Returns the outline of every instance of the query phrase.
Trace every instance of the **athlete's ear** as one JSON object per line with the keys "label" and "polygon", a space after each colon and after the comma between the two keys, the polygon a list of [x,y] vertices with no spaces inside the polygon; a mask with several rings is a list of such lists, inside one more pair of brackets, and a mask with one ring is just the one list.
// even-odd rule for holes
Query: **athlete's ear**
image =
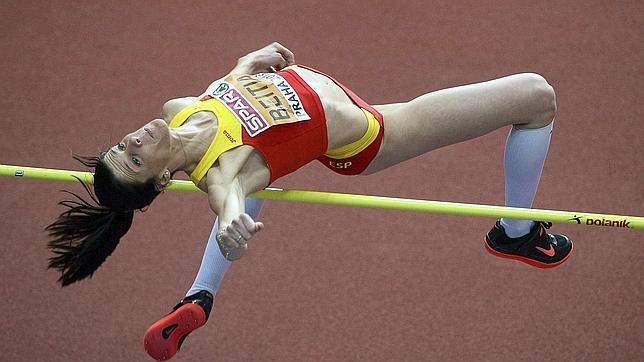
{"label": "athlete's ear", "polygon": [[170,181],[171,180],[171,176],[170,172],[167,168],[155,182],[155,187],[156,191],[163,191]]}

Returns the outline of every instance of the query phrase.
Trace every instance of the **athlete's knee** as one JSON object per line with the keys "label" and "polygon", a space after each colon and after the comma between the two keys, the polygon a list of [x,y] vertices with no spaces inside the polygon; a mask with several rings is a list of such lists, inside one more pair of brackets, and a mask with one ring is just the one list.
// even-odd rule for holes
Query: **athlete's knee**
{"label": "athlete's knee", "polygon": [[530,121],[526,126],[532,128],[539,128],[548,125],[554,119],[556,111],[556,95],[554,89],[543,76],[535,73],[524,73],[519,75],[522,79],[523,85],[527,91],[530,107],[530,113],[529,117]]}

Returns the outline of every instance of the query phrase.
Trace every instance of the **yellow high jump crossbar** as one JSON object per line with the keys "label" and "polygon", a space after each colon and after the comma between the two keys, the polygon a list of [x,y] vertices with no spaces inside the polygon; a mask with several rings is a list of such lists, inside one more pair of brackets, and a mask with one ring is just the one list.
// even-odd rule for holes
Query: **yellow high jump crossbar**
{"label": "yellow high jump crossbar", "polygon": [[[644,217],[593,213],[586,212],[515,208],[498,206],[399,198],[352,194],[297,190],[287,190],[275,188],[267,188],[249,196],[263,199],[361,207],[375,208],[467,216],[474,216],[496,218],[504,217],[508,218],[547,221],[555,223],[561,223],[589,225],[635,229],[644,229]],[[60,181],[77,182],[74,176],[89,184],[93,183],[93,174],[87,172],[19,166],[0,165],[0,176],[9,176],[18,178]],[[191,181],[174,180],[167,187],[167,191],[201,192]]]}

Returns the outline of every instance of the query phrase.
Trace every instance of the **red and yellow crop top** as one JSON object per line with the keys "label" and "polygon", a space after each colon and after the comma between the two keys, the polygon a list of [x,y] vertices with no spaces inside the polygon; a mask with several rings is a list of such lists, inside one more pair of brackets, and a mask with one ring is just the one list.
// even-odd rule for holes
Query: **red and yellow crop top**
{"label": "red and yellow crop top", "polygon": [[294,171],[325,153],[327,149],[327,135],[324,111],[318,95],[292,70],[286,69],[275,73],[262,73],[254,75],[231,75],[211,85],[201,99],[189,105],[176,114],[169,124],[170,128],[181,127],[189,117],[198,112],[207,111],[215,114],[218,122],[217,132],[208,149],[189,177],[197,186],[221,154],[244,144],[254,147],[264,158],[271,174],[270,182]]}

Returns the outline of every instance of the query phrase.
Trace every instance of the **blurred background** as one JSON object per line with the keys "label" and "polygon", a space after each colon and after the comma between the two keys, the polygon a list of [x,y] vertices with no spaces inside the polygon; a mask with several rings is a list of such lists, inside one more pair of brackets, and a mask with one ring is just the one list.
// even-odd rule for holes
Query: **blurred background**
{"label": "blurred background", "polygon": [[[543,74],[557,91],[558,111],[551,147],[534,207],[643,216],[644,196],[643,5],[642,1],[280,1],[142,1],[4,1],[0,7],[1,164],[85,170],[70,153],[94,154],[160,114],[162,104],[170,98],[200,94],[210,82],[226,74],[240,56],[277,40],[295,52],[296,61],[329,73],[372,104],[405,101],[429,91],[528,71]],[[537,360],[632,361],[644,359],[643,231],[558,224],[553,230],[568,234],[576,244],[569,262],[553,270],[540,270],[487,255],[481,244],[495,220],[267,201],[260,219],[266,226],[243,259],[229,268],[208,323],[189,337],[175,360],[263,361],[372,360],[500,361]],[[147,361],[142,340],[144,331],[183,297],[196,273],[214,218],[203,194],[165,193],[144,213],[137,213],[132,229],[93,278],[64,289],[55,282],[59,274],[47,270],[46,227],[62,210],[60,188],[81,192],[80,185],[0,178],[1,279],[0,354],[6,361]],[[315,162],[273,184],[278,187],[503,205],[503,150],[507,128],[472,141],[442,149],[369,177],[341,177]]]}

